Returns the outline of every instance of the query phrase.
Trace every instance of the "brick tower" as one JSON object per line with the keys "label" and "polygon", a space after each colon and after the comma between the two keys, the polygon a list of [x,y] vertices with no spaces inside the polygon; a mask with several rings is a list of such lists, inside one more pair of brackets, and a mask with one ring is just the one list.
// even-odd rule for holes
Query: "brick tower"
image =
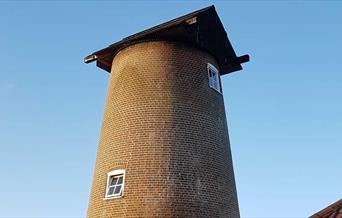
{"label": "brick tower", "polygon": [[249,60],[248,55],[237,57],[228,39],[227,35],[213,6],[212,6],[181,17],[128,37],[84,58],[86,63],[96,61],[97,66],[111,73],[91,193],[87,216],[93,218],[102,217],[224,217],[239,218],[239,213],[236,189],[221,85],[219,76],[243,69],[240,64]]}

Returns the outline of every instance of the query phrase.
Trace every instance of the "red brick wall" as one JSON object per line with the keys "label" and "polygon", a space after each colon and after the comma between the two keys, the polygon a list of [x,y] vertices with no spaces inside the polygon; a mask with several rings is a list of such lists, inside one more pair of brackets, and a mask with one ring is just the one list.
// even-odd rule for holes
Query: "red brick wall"
{"label": "red brick wall", "polygon": [[[214,57],[207,53],[198,49],[184,44],[167,42],[145,42],[130,46],[119,52],[113,60],[111,75],[104,115],[88,212],[88,217],[229,217],[234,218],[239,217],[239,213],[229,141],[223,99],[222,95],[209,87],[207,71],[207,62],[217,66]],[[107,172],[117,169],[126,169],[124,197],[104,201]]]}

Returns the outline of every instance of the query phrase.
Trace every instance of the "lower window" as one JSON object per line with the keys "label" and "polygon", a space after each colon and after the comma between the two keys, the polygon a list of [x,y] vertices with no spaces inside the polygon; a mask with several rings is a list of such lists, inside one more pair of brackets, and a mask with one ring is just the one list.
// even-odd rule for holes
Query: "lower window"
{"label": "lower window", "polygon": [[107,174],[107,183],[106,190],[105,199],[121,197],[123,196],[124,187],[125,171],[126,170],[115,170],[108,173]]}

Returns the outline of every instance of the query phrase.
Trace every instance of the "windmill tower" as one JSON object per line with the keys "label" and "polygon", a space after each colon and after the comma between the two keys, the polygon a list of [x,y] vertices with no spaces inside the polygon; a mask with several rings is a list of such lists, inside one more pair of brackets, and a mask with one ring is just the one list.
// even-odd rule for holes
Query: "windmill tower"
{"label": "windmill tower", "polygon": [[235,218],[239,217],[238,203],[221,85],[220,76],[242,69],[241,64],[249,60],[248,55],[237,57],[228,39],[227,35],[213,6],[211,6],[167,22],[128,37],[84,58],[86,63],[96,61],[97,66],[110,73],[110,79],[96,163],[87,217],[230,217]]}

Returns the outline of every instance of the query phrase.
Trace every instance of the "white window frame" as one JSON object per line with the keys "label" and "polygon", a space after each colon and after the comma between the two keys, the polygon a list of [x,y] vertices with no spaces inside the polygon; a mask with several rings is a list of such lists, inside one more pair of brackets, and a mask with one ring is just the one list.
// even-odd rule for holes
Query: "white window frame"
{"label": "white window frame", "polygon": [[[121,170],[114,170],[110,172],[107,173],[107,178],[106,189],[104,201],[105,200],[116,198],[120,198],[124,196],[124,192],[125,178],[125,170],[119,169]],[[117,183],[114,185],[110,185],[111,179],[113,177],[121,177],[122,175],[123,179],[121,187],[121,192],[117,194],[114,194],[115,189],[117,185]],[[109,195],[108,194],[110,188],[111,188],[114,187],[114,189],[113,194]]]}
{"label": "white window frame", "polygon": [[[220,77],[219,70],[213,65],[209,63],[207,65],[208,74],[209,86],[209,87],[215,90],[221,94],[222,94],[220,83]],[[210,73],[211,71],[215,73],[215,77],[211,76]]]}

